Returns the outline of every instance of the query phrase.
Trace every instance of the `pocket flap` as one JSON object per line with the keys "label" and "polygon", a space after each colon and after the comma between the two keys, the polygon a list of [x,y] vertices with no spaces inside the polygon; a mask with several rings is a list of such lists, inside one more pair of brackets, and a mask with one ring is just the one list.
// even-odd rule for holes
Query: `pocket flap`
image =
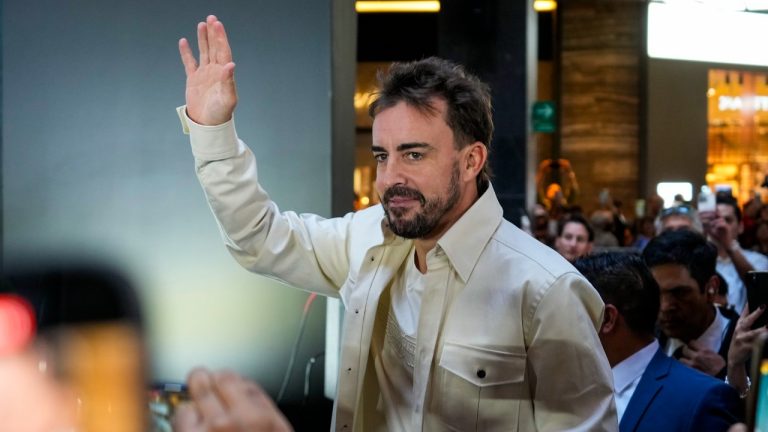
{"label": "pocket flap", "polygon": [[443,349],[439,364],[443,368],[479,387],[519,382],[523,382],[525,378],[526,366],[526,355],[493,350],[487,348],[446,342]]}

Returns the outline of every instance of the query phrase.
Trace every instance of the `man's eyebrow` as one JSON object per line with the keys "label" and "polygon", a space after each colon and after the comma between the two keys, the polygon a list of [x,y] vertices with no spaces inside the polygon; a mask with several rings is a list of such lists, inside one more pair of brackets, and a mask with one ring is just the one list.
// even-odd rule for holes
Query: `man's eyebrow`
{"label": "man's eyebrow", "polygon": [[429,149],[433,147],[430,144],[421,142],[415,142],[411,143],[404,143],[397,146],[397,151],[401,152],[404,151],[420,148],[421,149]]}
{"label": "man's eyebrow", "polygon": [[[431,149],[433,146],[427,143],[417,142],[411,143],[405,143],[397,145],[396,151],[401,152],[419,148],[422,149]],[[383,147],[374,145],[370,148],[372,152],[387,153],[387,150]]]}

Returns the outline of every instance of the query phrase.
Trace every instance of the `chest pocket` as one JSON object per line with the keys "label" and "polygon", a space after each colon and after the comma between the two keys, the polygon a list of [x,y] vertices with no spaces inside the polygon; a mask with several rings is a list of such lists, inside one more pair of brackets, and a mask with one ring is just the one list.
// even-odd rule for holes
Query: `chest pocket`
{"label": "chest pocket", "polygon": [[519,431],[520,410],[521,400],[527,408],[530,403],[529,391],[526,379],[526,354],[511,353],[480,347],[446,342],[443,349],[432,390],[433,419],[438,420],[440,424],[439,428],[460,431]]}

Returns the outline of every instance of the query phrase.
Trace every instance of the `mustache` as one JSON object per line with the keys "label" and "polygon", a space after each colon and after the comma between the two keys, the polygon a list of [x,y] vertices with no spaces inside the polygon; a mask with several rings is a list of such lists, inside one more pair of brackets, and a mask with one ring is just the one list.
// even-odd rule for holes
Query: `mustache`
{"label": "mustache", "polygon": [[401,185],[395,185],[386,190],[382,198],[382,202],[385,204],[389,204],[389,203],[393,198],[398,197],[413,199],[417,199],[423,205],[425,202],[425,198],[418,190],[414,189]]}

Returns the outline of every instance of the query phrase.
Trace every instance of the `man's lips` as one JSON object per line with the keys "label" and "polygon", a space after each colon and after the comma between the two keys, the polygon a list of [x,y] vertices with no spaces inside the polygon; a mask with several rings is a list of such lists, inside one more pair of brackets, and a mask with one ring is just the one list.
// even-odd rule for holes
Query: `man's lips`
{"label": "man's lips", "polygon": [[387,201],[388,206],[393,207],[409,206],[416,202],[417,203],[419,202],[418,198],[412,197],[406,197],[399,196],[395,197],[390,197]]}

